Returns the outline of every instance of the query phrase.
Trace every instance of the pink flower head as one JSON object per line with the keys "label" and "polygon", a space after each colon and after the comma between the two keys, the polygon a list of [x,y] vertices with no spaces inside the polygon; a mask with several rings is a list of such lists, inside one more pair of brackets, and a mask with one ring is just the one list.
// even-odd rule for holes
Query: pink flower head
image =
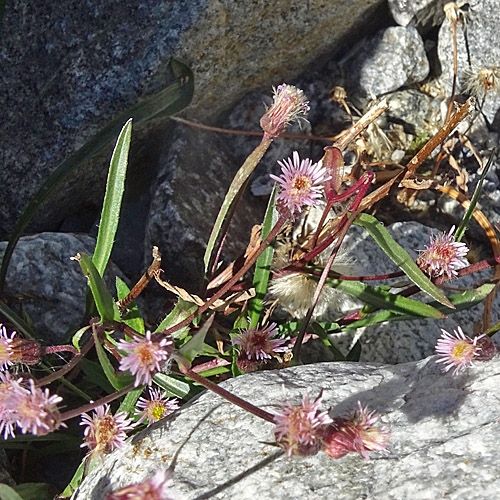
{"label": "pink flower head", "polygon": [[[232,338],[233,345],[241,345],[241,351],[240,356],[245,357],[249,360],[260,360],[271,359],[273,353],[288,351],[288,347],[282,345],[289,339],[282,339],[280,338],[272,339],[278,332],[278,328],[275,322],[261,327],[257,324],[256,328],[249,327],[243,330]],[[249,324],[251,324],[250,318],[248,318]]]}
{"label": "pink flower head", "polygon": [[138,400],[134,414],[136,416],[140,416],[140,418],[137,422],[138,425],[146,419],[148,420],[148,426],[169,415],[175,410],[179,408],[178,399],[176,398],[168,398],[165,391],[161,392],[157,389],[149,388],[149,399],[143,398],[142,397]]}
{"label": "pink flower head", "polygon": [[133,484],[117,490],[107,495],[105,500],[173,500],[167,487],[170,480],[170,473],[160,468],[153,476],[139,483]]}
{"label": "pink flower head", "polygon": [[40,359],[42,354],[42,350],[38,342],[29,339],[15,338],[16,332],[12,332],[9,338],[4,326],[0,324],[0,370],[4,370],[9,366],[22,363],[27,364],[36,364]]}
{"label": "pink flower head", "polygon": [[304,95],[302,90],[290,85],[282,84],[276,90],[273,86],[274,98],[274,102],[261,119],[260,124],[267,138],[279,136],[286,128],[289,123],[295,120],[306,116],[309,109],[308,101]]}
{"label": "pink flower head", "polygon": [[282,169],[282,173],[279,177],[271,174],[270,177],[279,183],[282,189],[277,199],[293,214],[300,213],[304,205],[311,206],[317,204],[321,197],[324,189],[324,183],[331,178],[325,169],[318,163],[313,164],[310,159],[301,160],[297,151],[293,152],[293,160],[289,158],[283,161],[278,162]]}
{"label": "pink flower head", "polygon": [[430,245],[425,247],[426,249],[420,253],[417,259],[417,264],[421,270],[431,277],[437,277],[446,274],[449,279],[457,276],[457,270],[467,266],[468,262],[465,257],[469,250],[465,243],[456,242],[453,234],[455,227],[453,225],[449,232],[438,233],[430,238]]}
{"label": "pink flower head", "polygon": [[473,366],[472,361],[480,356],[482,349],[479,344],[484,335],[477,336],[472,339],[465,335],[459,325],[455,331],[451,334],[441,328],[442,334],[436,345],[435,349],[439,358],[435,363],[444,363],[443,370],[445,373],[454,367],[453,376],[468,366]]}
{"label": "pink flower head", "polygon": [[274,416],[274,420],[276,424],[275,431],[275,436],[277,444],[284,449],[289,457],[296,455],[306,456],[315,454],[321,449],[323,442],[322,440],[325,427],[333,421],[326,410],[322,412],[318,409],[322,400],[322,391],[316,400],[311,403],[309,398],[309,394],[304,395],[301,405],[293,405],[286,401],[282,404],[282,411]]}
{"label": "pink flower head", "polygon": [[136,377],[135,382],[135,386],[143,384],[150,385],[154,374],[162,369],[171,358],[174,348],[174,342],[170,336],[163,336],[160,341],[152,340],[150,331],[147,331],[143,338],[134,340],[129,342],[122,340],[117,344],[117,349],[131,352],[120,360],[119,370],[128,371]]}
{"label": "pink flower head", "polygon": [[132,429],[136,426],[128,416],[126,412],[120,412],[113,416],[109,414],[110,406],[107,404],[95,408],[93,418],[87,414],[83,414],[81,424],[87,426],[84,431],[84,442],[80,447],[87,446],[92,453],[92,457],[100,456],[122,446],[127,436],[125,432]]}
{"label": "pink flower head", "polygon": [[17,332],[12,332],[9,338],[5,327],[1,324],[0,333],[0,370],[5,370],[9,366],[13,365],[12,359],[13,353],[12,349],[12,345],[13,339]]}
{"label": "pink flower head", "polygon": [[13,439],[15,436],[14,430],[17,425],[16,408],[14,395],[17,393],[27,393],[27,391],[22,385],[22,377],[16,380],[12,380],[9,372],[0,372],[0,433],[3,432],[4,440],[10,435]]}
{"label": "pink flower head", "polygon": [[62,426],[65,427],[61,420],[61,416],[57,406],[63,399],[59,396],[50,394],[48,389],[43,390],[36,386],[34,381],[30,378],[29,383],[29,388],[25,389],[19,384],[12,392],[8,399],[11,415],[11,419],[15,419],[17,425],[21,430],[23,434],[28,432],[34,435],[45,435],[57,429]]}
{"label": "pink flower head", "polygon": [[370,459],[368,451],[377,451],[386,453],[390,435],[389,431],[378,429],[375,425],[380,417],[373,412],[369,412],[367,408],[362,408],[361,404],[358,400],[358,410],[355,410],[351,416],[347,418],[335,418],[325,434],[324,439],[325,444],[323,450],[328,456],[335,459],[340,458],[345,455],[350,451],[359,453],[366,461]]}

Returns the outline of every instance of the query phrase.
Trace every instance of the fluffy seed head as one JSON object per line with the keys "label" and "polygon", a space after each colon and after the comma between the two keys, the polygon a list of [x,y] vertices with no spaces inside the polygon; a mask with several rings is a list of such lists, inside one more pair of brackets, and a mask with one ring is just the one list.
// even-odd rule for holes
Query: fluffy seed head
{"label": "fluffy seed head", "polygon": [[130,353],[122,358],[120,362],[119,369],[123,371],[128,371],[136,377],[135,382],[135,386],[143,384],[150,385],[154,374],[162,369],[172,357],[174,346],[174,342],[170,336],[164,336],[160,341],[152,340],[150,331],[147,331],[144,338],[134,340],[129,342],[122,340],[116,345],[119,350],[129,351]]}
{"label": "fluffy seed head", "polygon": [[276,90],[273,86],[274,98],[274,102],[261,119],[260,124],[264,132],[267,137],[277,137],[283,132],[288,124],[293,121],[302,118],[306,116],[309,109],[309,104],[302,90],[298,89],[292,85],[282,84]]}
{"label": "fluffy seed head", "polygon": [[442,368],[444,372],[454,369],[453,375],[457,374],[468,366],[473,366],[472,361],[479,358],[482,349],[479,343],[485,334],[472,338],[466,336],[460,326],[455,329],[452,334],[442,329],[442,334],[436,345],[435,349],[439,359],[435,363],[444,363]]}
{"label": "fluffy seed head", "polygon": [[497,66],[490,66],[492,67],[468,68],[464,71],[463,76],[464,91],[480,99],[489,91],[496,92],[496,93],[500,92],[500,68]]}
{"label": "fluffy seed head", "polygon": [[279,183],[281,188],[281,192],[278,196],[277,201],[290,211],[292,215],[299,214],[305,206],[313,206],[320,202],[324,188],[324,183],[331,178],[325,169],[318,163],[313,164],[311,159],[300,160],[299,154],[295,151],[292,158],[277,162],[281,165],[282,172],[280,176],[270,175],[271,178]]}
{"label": "fluffy seed head", "polygon": [[470,249],[463,243],[456,242],[453,234],[455,227],[454,225],[448,233],[440,233],[430,237],[430,245],[425,247],[426,249],[420,252],[416,262],[420,269],[431,277],[437,277],[446,274],[448,278],[453,278],[457,276],[457,270],[467,266],[468,262],[465,257]]}

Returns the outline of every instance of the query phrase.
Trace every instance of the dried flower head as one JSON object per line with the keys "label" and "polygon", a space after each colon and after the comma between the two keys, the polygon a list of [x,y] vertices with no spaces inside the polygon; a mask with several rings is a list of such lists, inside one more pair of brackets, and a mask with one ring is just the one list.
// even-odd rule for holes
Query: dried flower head
{"label": "dried flower head", "polygon": [[468,15],[465,10],[461,9],[464,7],[465,3],[457,4],[454,2],[449,2],[444,5],[443,9],[445,14],[446,19],[452,24],[465,23]]}
{"label": "dried flower head", "polygon": [[135,382],[135,386],[143,384],[151,385],[153,374],[163,369],[171,358],[174,350],[174,344],[173,339],[169,336],[163,336],[160,341],[152,340],[150,331],[147,331],[143,338],[134,340],[129,342],[122,340],[116,345],[119,350],[129,351],[131,354],[124,356],[120,362],[119,369],[123,371],[128,371],[136,377]]}
{"label": "dried flower head", "polygon": [[135,425],[125,412],[120,412],[113,416],[109,414],[110,408],[108,404],[97,407],[94,411],[94,415],[91,417],[87,414],[83,414],[80,424],[87,426],[84,430],[84,442],[80,447],[88,447],[91,452],[91,457],[101,456],[112,451],[114,449],[122,446],[127,436],[126,431],[133,429]]}
{"label": "dried flower head", "polygon": [[275,431],[275,436],[277,444],[284,449],[289,457],[296,455],[305,456],[316,454],[321,448],[323,444],[323,435],[325,427],[329,425],[332,421],[326,410],[322,412],[318,409],[322,400],[322,391],[314,402],[310,402],[309,394],[304,395],[301,405],[293,405],[287,401],[281,404],[282,410],[273,417],[276,424]]}
{"label": "dried flower head", "polygon": [[293,121],[302,118],[306,116],[309,109],[309,104],[302,90],[298,89],[292,85],[282,84],[276,90],[273,86],[274,98],[274,102],[261,119],[260,124],[264,132],[267,137],[277,137],[283,132],[288,124]]}
{"label": "dried flower head", "polygon": [[430,245],[425,247],[426,249],[420,252],[416,262],[420,269],[431,277],[437,277],[443,275],[447,275],[449,279],[457,276],[457,270],[467,266],[468,262],[465,257],[468,252],[468,247],[463,243],[456,242],[453,234],[455,227],[454,225],[448,233],[440,233],[430,237]]}
{"label": "dried flower head", "polygon": [[463,76],[464,91],[479,99],[485,96],[485,95],[489,90],[496,93],[500,92],[500,69],[497,65],[489,67],[473,68],[468,68],[464,71]]}
{"label": "dried flower head", "polygon": [[351,416],[346,418],[335,418],[333,422],[328,428],[324,438],[325,444],[323,450],[329,457],[337,459],[345,455],[350,451],[358,453],[368,461],[370,458],[367,452],[374,451],[387,453],[387,449],[390,435],[389,431],[380,429],[375,426],[380,417],[373,412],[369,412],[367,408],[363,408],[358,400],[358,410],[355,410]]}
{"label": "dried flower head", "polygon": [[479,357],[482,349],[479,344],[480,340],[486,335],[477,336],[472,339],[464,334],[463,330],[458,326],[456,331],[455,329],[452,334],[443,329],[440,339],[438,339],[435,349],[439,359],[435,363],[444,363],[443,370],[445,373],[454,367],[453,376],[468,366],[473,366],[472,361]]}
{"label": "dried flower head", "polygon": [[117,490],[107,495],[105,500],[173,500],[167,487],[171,480],[170,473],[163,469],[159,469],[153,476],[139,483],[133,484]]}
{"label": "dried flower head", "polygon": [[28,433],[35,435],[45,435],[61,427],[65,427],[61,420],[61,416],[57,406],[63,400],[59,395],[50,395],[48,388],[43,390],[35,385],[34,380],[30,379],[28,388],[23,388],[20,383],[14,389],[8,398],[8,402],[10,409],[10,420],[15,419],[16,424],[21,430],[23,434]]}
{"label": "dried flower head", "polygon": [[290,211],[292,215],[300,213],[304,206],[313,206],[320,201],[324,190],[324,183],[331,178],[325,169],[318,163],[313,164],[311,159],[300,160],[299,154],[295,151],[293,154],[293,159],[289,158],[283,161],[278,162],[282,168],[282,172],[280,176],[270,175],[271,178],[279,183],[282,189],[277,199],[280,202]]}
{"label": "dried flower head", "polygon": [[149,388],[149,399],[147,399],[142,397],[138,400],[134,414],[136,416],[140,416],[140,417],[136,424],[142,423],[146,418],[148,422],[148,426],[169,415],[175,410],[179,408],[178,399],[176,398],[168,398],[166,392],[167,391],[160,392],[160,390],[156,388]]}

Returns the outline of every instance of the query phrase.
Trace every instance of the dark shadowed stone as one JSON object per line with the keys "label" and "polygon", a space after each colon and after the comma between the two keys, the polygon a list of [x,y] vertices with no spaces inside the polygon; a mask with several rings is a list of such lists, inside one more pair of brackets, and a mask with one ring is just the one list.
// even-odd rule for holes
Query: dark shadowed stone
{"label": "dark shadowed stone", "polygon": [[[149,266],[152,245],[158,246],[163,257],[162,266],[167,277],[175,284],[196,291],[203,278],[203,256],[210,233],[225,195],[236,172],[241,165],[234,160],[225,143],[224,138],[213,133],[196,130],[182,125],[177,128],[174,134],[171,146],[165,150],[159,161],[160,165],[156,186],[152,192],[150,212],[146,227],[145,260]],[[262,222],[265,204],[261,204],[248,192],[243,198],[230,227],[223,254],[227,258],[234,258],[244,251],[249,240],[251,227]]]}
{"label": "dark shadowed stone", "polygon": [[370,92],[377,96],[393,91],[416,82],[419,82],[426,78],[429,72],[429,66],[422,39],[416,29],[412,27],[390,27],[378,33],[375,37],[365,40],[358,49],[357,53],[352,60],[346,62],[346,68],[350,68],[348,76],[352,89],[361,94],[369,96]]}
{"label": "dark shadowed stone", "polygon": [[[125,109],[165,88],[171,81],[168,64],[172,56],[184,61],[194,70],[196,86],[195,97],[189,113],[199,118],[206,118],[232,106],[236,100],[250,90],[272,83],[277,84],[295,76],[316,59],[337,49],[339,40],[347,35],[381,4],[381,0],[365,0],[249,2],[195,0],[191,1],[121,0],[69,1],[61,9],[59,4],[22,0],[7,3],[3,20],[0,56],[0,107],[2,111],[0,165],[0,196],[4,202],[0,207],[0,237],[5,237],[33,195],[56,166]],[[81,166],[80,171],[38,215],[31,229],[37,231],[53,229],[67,216],[76,214],[87,204],[99,204],[111,149],[96,159]],[[131,164],[130,169],[140,169],[140,165]],[[147,132],[140,140],[149,141]],[[139,139],[138,130],[134,130],[135,140]]]}
{"label": "dark shadowed stone", "polygon": [[179,411],[127,440],[123,447],[107,456],[93,469],[73,496],[73,500],[101,500],[112,489],[141,481],[160,468],[173,470],[172,497],[187,500],[215,499],[220,500],[316,500],[339,499],[346,500],[459,499],[480,500],[497,498],[500,485],[498,454],[500,430],[497,388],[500,381],[500,361],[498,356],[489,362],[479,363],[456,376],[442,373],[435,356],[418,362],[392,366],[358,363],[323,363],[296,367],[278,371],[248,374],[222,383],[223,387],[269,412],[277,412],[284,398],[297,405],[308,391],[314,399],[323,388],[322,409],[332,408],[332,416],[342,416],[356,409],[358,402],[383,415],[377,425],[391,432],[389,454],[370,453],[371,460],[367,462],[353,452],[336,461],[321,452],[313,456],[288,459],[268,442],[274,442],[273,425],[231,405],[212,393],[206,393]]}
{"label": "dark shadowed stone", "polygon": [[[81,326],[85,310],[85,297],[87,289],[87,282],[78,263],[69,259],[80,252],[92,256],[95,246],[95,239],[86,235],[55,233],[43,233],[21,238],[12,258],[7,275],[5,297],[8,305],[19,313],[28,315],[33,326],[44,341],[59,343],[70,329]],[[110,273],[106,273],[108,288],[115,295],[114,281],[116,274],[125,279],[116,266],[110,264]],[[0,242],[0,256],[5,250],[6,242]]]}

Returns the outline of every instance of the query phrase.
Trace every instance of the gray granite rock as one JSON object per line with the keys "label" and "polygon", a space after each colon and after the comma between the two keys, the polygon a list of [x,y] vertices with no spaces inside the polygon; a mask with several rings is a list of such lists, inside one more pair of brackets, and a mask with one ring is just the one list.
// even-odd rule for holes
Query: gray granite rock
{"label": "gray granite rock", "polygon": [[378,33],[374,38],[366,40],[359,49],[356,55],[345,63],[349,71],[348,77],[351,87],[361,94],[369,95],[371,91],[374,95],[379,96],[416,82],[419,82],[426,78],[429,72],[429,66],[422,39],[416,29],[412,27],[390,27]]}
{"label": "gray granite rock", "polygon": [[[4,13],[0,57],[0,106],[4,117],[0,126],[2,141],[0,155],[0,196],[5,201],[0,207],[0,239],[6,235],[41,184],[62,160],[74,152],[113,118],[144,98],[155,94],[171,82],[167,63],[173,55],[191,66],[195,74],[196,90],[190,114],[205,119],[227,108],[248,91],[265,85],[278,84],[297,75],[317,58],[338,48],[339,41],[369,16],[382,0],[291,1],[269,2],[237,2],[226,0],[216,2],[175,0],[170,2],[117,0],[76,1],[66,2],[63,9],[27,0],[7,3]],[[84,166],[75,177],[38,215],[32,228],[37,231],[52,229],[65,217],[77,212],[88,203],[99,203],[110,151]],[[134,145],[139,140],[154,148],[149,127],[141,135],[134,129]],[[141,163],[129,165],[131,170],[141,170]],[[164,126],[165,120],[153,127]]]}
{"label": "gray granite rock", "polygon": [[421,31],[426,31],[431,28],[440,24],[444,17],[443,7],[447,2],[447,0],[388,0],[389,9],[395,21],[402,26],[415,26]]}
{"label": "gray granite rock", "polygon": [[[147,265],[149,265],[152,245],[158,246],[163,258],[163,268],[167,276],[175,284],[196,292],[203,278],[203,256],[210,233],[225,195],[234,175],[241,165],[234,161],[224,139],[214,134],[192,129],[182,125],[175,131],[171,147],[165,149],[164,153],[160,158],[160,169],[155,187],[151,196],[152,201],[146,227],[145,253]],[[257,203],[248,192],[243,198],[231,224],[224,248],[223,256],[235,258],[244,251],[249,240],[252,226],[261,222],[266,205]]]}
{"label": "gray granite rock", "polygon": [[298,403],[307,391],[314,396],[324,389],[323,408],[331,407],[333,416],[343,415],[356,408],[358,401],[382,414],[380,425],[392,432],[389,455],[373,453],[369,463],[353,453],[334,461],[321,452],[311,457],[288,459],[266,442],[273,442],[273,425],[225,402],[213,394],[205,394],[170,417],[128,439],[123,448],[112,453],[93,469],[73,496],[73,500],[101,500],[111,489],[140,481],[160,468],[170,468],[173,473],[173,498],[189,500],[213,498],[247,500],[306,499],[310,500],[343,499],[399,500],[410,498],[418,500],[442,498],[480,500],[497,497],[500,484],[497,437],[500,433],[497,387],[500,382],[500,362],[498,356],[488,363],[480,363],[457,376],[442,374],[433,357],[414,363],[392,366],[346,363],[323,363],[270,372],[255,373],[224,382],[222,386],[267,411],[276,411],[283,398],[283,385],[291,402]]}
{"label": "gray granite rock", "polygon": [[[457,46],[459,91],[465,91],[467,84],[466,73],[471,64],[474,72],[483,67],[489,67],[498,66],[500,59],[500,34],[498,28],[500,21],[500,12],[498,0],[483,0],[470,5],[470,10],[467,14],[466,23],[457,25]],[[447,91],[450,92],[453,72],[453,46],[451,24],[445,19],[439,32],[438,52],[442,70],[441,80],[446,86]],[[500,106],[500,88],[488,92],[483,110],[485,115],[490,123],[495,123],[496,130],[500,130],[500,120],[498,113]],[[480,91],[477,96],[480,102],[484,92]]]}
{"label": "gray granite rock", "polygon": [[[359,338],[362,347],[361,360],[369,362],[399,363],[418,360],[433,354],[436,343],[441,334],[441,328],[451,332],[460,325],[466,333],[472,334],[475,322],[482,321],[484,304],[480,303],[469,309],[456,312],[450,311],[445,319],[440,320],[427,318],[410,321],[388,322],[330,336],[333,342],[346,354]],[[397,271],[397,268],[362,228],[353,226],[346,237],[345,249],[355,255],[357,263],[366,274],[383,274]],[[415,259],[419,250],[423,250],[429,242],[430,236],[438,231],[416,222],[405,222],[391,224],[388,229],[395,240]],[[492,273],[489,269],[478,275],[461,278],[446,284],[454,293],[468,289],[481,282],[490,278]],[[370,283],[371,285],[390,284],[394,286],[395,282],[409,282],[404,277],[397,280]],[[433,299],[422,292],[411,298],[429,302]],[[500,306],[500,297],[496,298],[493,311]],[[493,321],[498,319],[493,312]]]}
{"label": "gray granite rock", "polygon": [[[95,239],[89,236],[83,235],[56,233],[43,233],[21,238],[10,263],[6,280],[5,297],[9,306],[19,313],[28,315],[34,328],[46,342],[58,343],[68,332],[70,328],[76,328],[80,326],[85,310],[85,297],[87,289],[87,280],[84,276],[78,263],[69,259],[80,252],[92,255],[95,247]],[[124,279],[119,270],[112,263],[106,276],[109,289],[114,292],[114,281],[116,274]],[[0,242],[0,257],[5,250],[6,242]]]}

